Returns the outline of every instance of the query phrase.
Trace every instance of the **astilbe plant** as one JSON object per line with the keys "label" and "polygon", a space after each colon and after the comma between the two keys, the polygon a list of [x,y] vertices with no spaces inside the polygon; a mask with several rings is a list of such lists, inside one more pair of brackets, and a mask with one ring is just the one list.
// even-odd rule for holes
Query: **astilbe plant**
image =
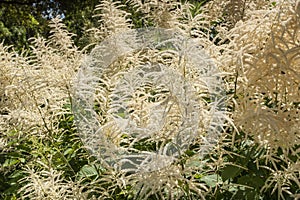
{"label": "astilbe plant", "polygon": [[[1,102],[0,107],[1,119],[1,140],[5,144],[1,148],[1,159],[5,159],[1,171],[4,175],[5,181],[14,183],[14,179],[9,177],[22,177],[28,172],[32,179],[27,179],[28,185],[24,187],[29,189],[24,190],[26,194],[24,197],[30,197],[38,199],[44,197],[39,195],[37,181],[43,182],[39,177],[39,173],[43,173],[46,177],[48,172],[56,176],[51,167],[43,170],[43,166],[38,167],[41,172],[30,170],[26,171],[20,170],[27,165],[31,168],[34,162],[33,158],[43,158],[42,162],[47,163],[47,156],[42,152],[38,152],[41,146],[45,145],[43,149],[46,153],[46,146],[47,142],[52,141],[62,132],[62,127],[58,120],[63,120],[62,116],[70,114],[70,110],[66,109],[66,105],[70,104],[71,92],[71,83],[81,61],[82,54],[75,46],[71,38],[72,35],[65,30],[65,25],[61,23],[61,19],[55,18],[50,25],[53,31],[49,40],[42,38],[36,38],[32,39],[31,52],[16,53],[13,49],[1,46]],[[54,186],[58,180],[55,178],[52,180]],[[37,188],[31,191],[32,187]],[[58,175],[63,172],[57,172]]]}
{"label": "astilbe plant", "polygon": [[[232,34],[236,34],[241,35],[234,38],[235,47],[240,49],[239,56],[235,61],[238,65],[236,72],[238,77],[235,83],[237,87],[236,93],[239,105],[237,112],[238,123],[244,126],[243,130],[254,135],[258,142],[262,144],[268,143],[272,149],[276,149],[280,147],[287,150],[286,153],[299,142],[299,132],[293,127],[299,127],[299,53],[299,14],[297,11],[299,5],[284,2],[276,4],[276,7],[265,16],[264,20],[269,20],[261,24],[255,24],[254,20],[249,20],[249,25],[246,25],[247,22],[242,23],[232,30]],[[246,33],[240,34],[239,31],[245,31],[240,26],[250,28]],[[238,47],[240,43],[245,44],[243,49]],[[252,123],[251,119],[255,120]]]}
{"label": "astilbe plant", "polygon": [[[299,134],[300,70],[299,46],[300,38],[300,0],[280,1],[244,0],[211,1],[199,9],[190,3],[173,0],[121,1],[104,0],[96,7],[95,16],[99,21],[99,26],[87,31],[93,44],[97,44],[96,48],[87,56],[74,45],[71,34],[59,18],[54,18],[50,24],[52,35],[48,38],[33,38],[30,52],[17,53],[10,47],[0,46],[0,180],[6,183],[1,190],[0,198],[47,199],[285,199],[300,198]],[[228,97],[223,99],[220,85],[224,86]],[[136,26],[149,28],[133,30]],[[78,127],[76,129],[72,107]]]}
{"label": "astilbe plant", "polygon": [[49,166],[45,166],[44,165],[45,169],[41,171],[36,171],[33,169],[27,169],[26,172],[28,175],[25,180],[27,184],[19,190],[23,194],[22,198],[24,199],[28,198],[33,199],[59,199],[63,197],[67,198],[69,192],[71,192],[67,190],[71,190],[71,186],[64,182],[65,181],[61,178],[62,174],[62,173],[48,167]]}
{"label": "astilbe plant", "polygon": [[[237,110],[237,123],[242,126],[244,131],[250,134],[254,137],[255,141],[262,145],[266,145],[271,152],[268,154],[267,159],[272,161],[275,168],[278,160],[283,160],[290,165],[299,165],[299,151],[298,147],[300,140],[300,134],[299,129],[300,125],[299,112],[300,93],[299,89],[300,81],[299,55],[300,35],[299,1],[294,3],[288,2],[281,2],[277,4],[278,10],[274,10],[270,29],[263,48],[257,55],[253,58],[245,59],[244,72],[245,82],[238,88],[237,92],[242,91],[243,98]],[[300,169],[296,168],[288,177],[286,174],[290,170],[276,171],[274,175],[275,180],[281,177],[278,183],[282,182],[282,185],[276,184],[275,188],[278,190],[278,194],[283,198],[282,192],[290,193],[284,189],[289,187],[291,181],[299,180]],[[284,157],[277,158],[275,152],[282,150]],[[296,158],[290,159],[291,155],[296,156]],[[296,181],[296,185],[300,186],[298,181]]]}
{"label": "astilbe plant", "polygon": [[174,23],[178,21],[178,17],[181,11],[181,7],[184,7],[184,5],[189,3],[180,3],[179,1],[167,0],[160,1],[158,0],[148,0],[144,1],[138,0],[127,0],[127,2],[135,7],[136,11],[138,11],[142,13],[142,19],[146,22],[150,23],[156,26],[163,28],[169,28],[173,27]]}
{"label": "astilbe plant", "polygon": [[58,19],[54,19],[53,24],[57,29],[48,42],[42,38],[33,39],[32,51],[30,56],[19,55],[15,53],[10,54],[4,50],[3,54],[6,54],[1,63],[3,66],[3,73],[4,79],[3,97],[1,100],[7,104],[2,104],[2,113],[6,108],[6,122],[12,127],[16,128],[17,130],[39,135],[39,136],[50,134],[56,130],[52,122],[56,115],[63,111],[62,107],[68,100],[70,96],[71,81],[75,73],[76,67],[80,64],[81,55],[70,43],[70,35],[58,32],[62,31]]}
{"label": "astilbe plant", "polygon": [[[257,8],[253,9],[254,2],[250,1],[229,1],[222,7],[224,9],[235,2],[241,6],[234,6],[235,10],[244,7],[242,15],[236,15],[237,11],[226,10],[233,13],[225,16],[232,17],[231,24],[227,25],[226,33],[224,38],[223,53],[219,58],[226,68],[225,70],[233,73],[231,84],[234,98],[234,115],[235,125],[248,136],[254,139],[261,149],[265,149],[266,153],[264,157],[265,163],[260,163],[256,161],[258,166],[263,167],[268,163],[271,163],[272,173],[267,184],[263,187],[262,191],[266,191],[266,188],[274,187],[273,192],[278,191],[278,198],[286,199],[284,193],[294,196],[289,190],[292,184],[299,188],[299,177],[300,169],[296,167],[291,172],[288,166],[299,166],[299,115],[299,101],[300,94],[299,86],[300,82],[299,59],[299,39],[300,35],[299,26],[299,1],[276,1],[271,4],[263,1],[256,4]],[[232,28],[232,23],[235,24]]]}
{"label": "astilbe plant", "polygon": [[[79,73],[75,91],[74,109],[80,133],[85,144],[100,160],[106,168],[117,172],[107,174],[122,173],[116,183],[116,187],[129,188],[135,198],[142,199],[152,196],[161,199],[176,199],[195,196],[203,197],[208,188],[193,177],[199,168],[190,168],[185,166],[189,159],[185,151],[189,151],[191,145],[204,144],[205,148],[193,148],[191,152],[200,156],[210,150],[220,134],[225,116],[218,106],[222,107],[222,87],[218,78],[219,74],[203,50],[197,49],[197,40],[186,40],[184,36],[171,30],[157,29],[147,29],[134,31],[124,32],[120,35],[113,35],[94,49],[84,63]],[[104,175],[102,180],[108,180],[112,180]],[[125,57],[126,52],[129,56]]]}
{"label": "astilbe plant", "polygon": [[103,1],[101,1],[99,5],[97,5],[95,9],[95,13],[97,13],[93,16],[98,19],[99,27],[95,27],[88,30],[88,32],[90,32],[91,37],[91,41],[97,42],[101,41],[106,37],[113,34],[122,32],[130,29],[132,26],[130,18],[130,14],[120,9],[125,7],[120,1],[106,0]]}
{"label": "astilbe plant", "polygon": [[[228,53],[224,53],[224,59],[229,68],[231,65],[237,78],[234,83],[236,88],[235,94],[237,98],[238,108],[236,112],[239,123],[244,125],[243,130],[252,134],[257,138],[257,142],[270,142],[270,146],[275,149],[279,147],[287,148],[292,147],[299,142],[298,133],[293,127],[299,126],[298,112],[299,92],[299,69],[298,65],[299,61],[298,57],[299,43],[299,16],[296,5],[284,2],[276,4],[276,8],[262,12],[252,11],[249,15],[249,19],[236,25],[228,34],[230,43],[226,46]],[[262,22],[258,15],[265,16]],[[230,59],[232,53],[235,55],[234,59]],[[290,140],[286,140],[287,136]],[[226,59],[227,54],[229,59]],[[250,122],[253,118],[253,123]]]}

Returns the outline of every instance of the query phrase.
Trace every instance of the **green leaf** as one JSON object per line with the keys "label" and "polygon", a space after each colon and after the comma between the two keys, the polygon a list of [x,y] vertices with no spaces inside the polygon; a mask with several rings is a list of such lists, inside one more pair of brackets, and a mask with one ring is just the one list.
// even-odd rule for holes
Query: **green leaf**
{"label": "green leaf", "polygon": [[104,169],[99,165],[93,164],[95,165],[84,165],[78,173],[78,179],[85,178],[97,178]]}
{"label": "green leaf", "polygon": [[251,176],[248,175],[238,178],[237,183],[242,185],[246,185],[257,189],[261,188],[264,184],[264,182],[260,177],[256,176]]}
{"label": "green leaf", "polygon": [[10,167],[20,162],[21,161],[17,158],[10,158],[6,159],[3,165],[3,167]]}
{"label": "green leaf", "polygon": [[221,177],[217,174],[213,174],[211,175],[203,176],[200,180],[204,181],[207,185],[211,187],[215,187],[217,184],[222,182],[222,181]]}
{"label": "green leaf", "polygon": [[242,169],[236,166],[230,165],[226,165],[228,166],[224,167],[221,175],[222,176],[222,180],[225,181],[229,179],[231,179],[239,175],[242,170]]}
{"label": "green leaf", "polygon": [[24,172],[20,170],[17,170],[13,172],[9,177],[9,178],[14,179],[20,179],[24,176]]}
{"label": "green leaf", "polygon": [[68,149],[64,151],[64,155],[72,154],[74,151],[74,149],[72,148],[68,148]]}
{"label": "green leaf", "polygon": [[25,158],[18,158],[21,163],[25,163],[26,159],[25,161]]}

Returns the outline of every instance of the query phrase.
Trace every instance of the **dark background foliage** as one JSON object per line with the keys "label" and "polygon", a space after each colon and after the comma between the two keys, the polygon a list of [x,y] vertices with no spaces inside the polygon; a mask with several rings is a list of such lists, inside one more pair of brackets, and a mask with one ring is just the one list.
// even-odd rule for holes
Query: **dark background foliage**
{"label": "dark background foliage", "polygon": [[[4,45],[13,45],[18,50],[30,48],[28,38],[39,36],[48,37],[50,30],[48,24],[50,19],[59,15],[63,18],[64,25],[65,23],[69,31],[75,34],[74,41],[77,46],[82,47],[88,44],[88,40],[84,34],[85,30],[95,26],[97,24],[97,20],[93,18],[95,6],[101,1],[97,0],[87,0],[83,1],[79,0],[0,0],[0,42],[4,41]],[[139,13],[135,12],[135,8],[130,7],[127,2],[127,7],[123,8],[132,14],[133,18],[133,23],[137,26],[142,26],[139,20]],[[210,1],[210,0],[194,0],[189,1],[198,7]],[[122,0],[121,3],[126,3],[126,0]]]}
{"label": "dark background foliage", "polygon": [[81,38],[85,29],[91,26],[96,21],[92,18],[94,7],[100,1],[96,0],[89,0],[85,1],[75,0],[21,0],[17,1],[11,0],[0,0],[0,41],[4,41],[5,45],[14,45],[18,50],[29,47],[28,39],[39,35],[45,37],[49,36],[49,29],[48,24],[50,19],[59,15],[64,19],[64,23],[68,26],[69,31],[77,35],[74,43],[83,45]]}

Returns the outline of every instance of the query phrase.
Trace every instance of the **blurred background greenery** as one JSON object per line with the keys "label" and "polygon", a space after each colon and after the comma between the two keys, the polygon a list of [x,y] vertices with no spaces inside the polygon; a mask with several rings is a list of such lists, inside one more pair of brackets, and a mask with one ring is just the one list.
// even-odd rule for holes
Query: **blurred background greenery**
{"label": "blurred background greenery", "polygon": [[[82,48],[88,44],[88,39],[86,38],[85,31],[97,25],[97,20],[93,18],[95,6],[101,1],[97,0],[87,0],[83,1],[79,0],[0,0],[0,42],[4,42],[5,45],[13,45],[18,50],[29,48],[29,38],[39,35],[46,38],[49,36],[50,29],[48,25],[49,24],[49,20],[59,15],[63,19],[63,23],[67,26],[69,32],[76,34],[76,37],[73,38],[76,45]],[[137,28],[143,26],[139,20],[140,16],[133,7],[129,5],[127,0],[122,0],[121,3],[128,5],[123,9],[132,14],[133,22]],[[210,0],[193,0],[188,2],[195,4],[196,8],[208,2]]]}

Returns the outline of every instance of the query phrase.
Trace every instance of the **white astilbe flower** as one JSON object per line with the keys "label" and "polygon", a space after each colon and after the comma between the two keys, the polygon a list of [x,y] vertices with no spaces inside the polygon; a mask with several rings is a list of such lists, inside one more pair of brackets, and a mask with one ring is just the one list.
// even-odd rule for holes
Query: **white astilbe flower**
{"label": "white astilbe flower", "polygon": [[173,22],[173,23],[177,28],[190,37],[194,37],[200,39],[202,39],[201,44],[204,47],[207,42],[208,44],[210,37],[210,23],[207,19],[208,16],[207,16],[203,13],[199,11],[199,13],[193,13],[192,9],[195,9],[195,6],[187,2],[186,3],[181,5],[180,9],[177,13],[177,19],[179,19]]}
{"label": "white astilbe flower", "polygon": [[[240,78],[237,82],[238,108],[236,111],[236,122],[243,130],[252,135],[258,143],[267,144],[276,151],[278,147],[285,149],[292,149],[295,145],[299,144],[299,136],[298,131],[294,131],[293,127],[298,126],[299,122],[299,113],[300,91],[299,92],[300,78],[299,48],[300,40],[300,20],[296,5],[290,2],[281,2],[276,5],[276,8],[264,19],[270,22],[264,23],[263,27],[259,24],[255,25],[256,32],[255,36],[242,38],[238,37],[233,39],[234,42],[243,41],[252,44],[242,51],[237,61],[242,65],[237,72]],[[262,43],[259,50],[258,46],[254,47],[252,43]],[[240,28],[236,27],[233,31],[239,32]],[[248,32],[253,35],[252,28]],[[257,35],[260,31],[262,34]]]}
{"label": "white astilbe flower", "polygon": [[[226,24],[222,25],[227,27],[226,28],[230,29],[234,27],[237,22],[241,21],[248,21],[252,16],[252,11],[258,12],[262,14],[266,14],[269,9],[273,7],[270,1],[260,0],[253,0],[249,1],[245,0],[215,0],[213,1],[209,1],[203,8],[207,16],[206,20],[210,21],[211,22],[218,22],[222,21]],[[277,1],[273,1],[274,3]],[[216,28],[220,28],[222,27],[218,27]]]}
{"label": "white astilbe flower", "polygon": [[[278,191],[278,198],[284,198],[284,193],[289,194],[291,182],[287,183],[286,174],[288,169],[279,170],[278,166],[280,162],[285,162],[292,166],[297,164],[299,157],[299,141],[300,137],[299,130],[300,74],[299,67],[300,17],[300,1],[296,0],[286,1],[248,1],[212,1],[206,5],[206,13],[207,15],[212,17],[215,22],[219,23],[214,27],[218,32],[220,40],[219,50],[222,51],[217,58],[217,64],[227,72],[233,73],[228,78],[228,89],[233,91],[233,118],[239,131],[245,133],[259,145],[258,149],[262,149],[266,150],[265,161],[270,163],[275,170],[270,169],[274,175],[265,186],[264,190],[270,189],[276,185],[274,189]],[[299,179],[299,172],[295,173],[289,173],[290,180]],[[215,9],[207,8],[213,5],[217,6]],[[280,153],[280,160],[276,159]]]}
{"label": "white astilbe flower", "polygon": [[[75,86],[74,110],[79,132],[86,147],[92,151],[100,160],[103,165],[122,174],[125,185],[138,185],[131,190],[140,198],[156,194],[162,198],[166,196],[172,199],[177,199],[186,194],[175,182],[184,182],[192,187],[198,195],[208,189],[203,186],[199,187],[193,186],[194,182],[189,183],[184,177],[188,170],[179,165],[189,147],[197,141],[200,146],[197,151],[200,160],[218,141],[226,117],[223,109],[224,103],[221,75],[210,59],[199,45],[198,40],[187,39],[179,33],[171,30],[157,29],[146,29],[125,32],[111,36],[93,50],[80,69]],[[178,191],[176,195],[172,193],[173,189]]]}
{"label": "white astilbe flower", "polygon": [[32,169],[27,169],[28,177],[23,182],[27,182],[25,186],[21,188],[20,192],[23,193],[22,199],[23,198],[24,199],[29,198],[34,200],[45,199],[66,199],[69,187],[62,179],[61,174],[62,176],[62,172],[58,172],[52,169],[49,169],[49,171],[43,170],[45,171],[37,172]]}
{"label": "white astilbe flower", "polygon": [[82,53],[78,51],[72,41],[71,36],[65,29],[61,22],[58,18],[54,18],[51,26],[53,29],[50,41],[40,38],[36,38],[32,39],[32,52],[30,56],[22,55],[15,53],[8,53],[9,49],[1,48],[1,54],[3,59],[0,62],[1,75],[0,114],[5,116],[6,125],[6,131],[13,129],[32,134],[37,134],[41,136],[45,134],[57,131],[56,127],[54,127],[53,120],[58,114],[64,112],[63,105],[70,101],[70,91],[72,79],[79,65]]}
{"label": "white astilbe flower", "polygon": [[27,166],[27,169],[23,171],[28,175],[20,181],[25,185],[18,191],[22,194],[22,199],[28,199],[38,200],[42,199],[53,200],[65,200],[70,199],[68,200],[81,199],[94,199],[89,193],[92,191],[85,191],[89,186],[84,184],[80,185],[80,181],[74,182],[71,180],[64,180],[62,171],[58,171],[48,166],[44,163],[37,161],[38,164],[42,166],[43,169],[39,171],[33,169]]}
{"label": "white astilbe flower", "polygon": [[297,199],[298,194],[294,194],[290,192],[290,188],[294,183],[299,189],[300,187],[300,162],[296,161],[295,163],[287,163],[287,167],[283,170],[272,170],[270,178],[266,181],[264,186],[265,187],[261,188],[261,192],[263,192],[268,188],[274,185],[273,188],[272,193],[278,192],[278,197],[282,198],[280,199],[285,199],[284,194],[285,193]]}
{"label": "white astilbe flower", "polygon": [[142,19],[148,22],[153,23],[155,27],[168,28],[174,27],[174,25],[178,20],[179,16],[180,18],[181,9],[180,7],[184,5],[177,0],[144,0],[146,1],[138,0],[127,0],[127,2],[135,7],[138,12],[141,12],[142,16],[141,14]]}
{"label": "white astilbe flower", "polygon": [[88,31],[92,33],[96,41],[101,41],[106,37],[113,34],[122,32],[127,31],[132,27],[130,18],[130,14],[123,10],[121,9],[125,7],[120,1],[106,0],[101,0],[99,5],[97,5],[95,9],[96,15],[93,16],[98,19],[99,27],[93,28],[89,30]]}
{"label": "white astilbe flower", "polygon": [[[165,169],[149,173],[145,172],[145,173],[134,174],[126,177],[128,183],[133,187],[133,191],[138,191],[134,194],[136,199],[149,199],[150,196],[154,196],[158,199],[163,199],[167,200],[180,199],[187,196],[190,198],[205,199],[205,194],[209,189],[205,184],[195,180],[193,176],[191,176],[194,172],[189,169],[183,170],[181,165],[173,165]],[[189,191],[187,191],[183,188],[189,188]]]}

